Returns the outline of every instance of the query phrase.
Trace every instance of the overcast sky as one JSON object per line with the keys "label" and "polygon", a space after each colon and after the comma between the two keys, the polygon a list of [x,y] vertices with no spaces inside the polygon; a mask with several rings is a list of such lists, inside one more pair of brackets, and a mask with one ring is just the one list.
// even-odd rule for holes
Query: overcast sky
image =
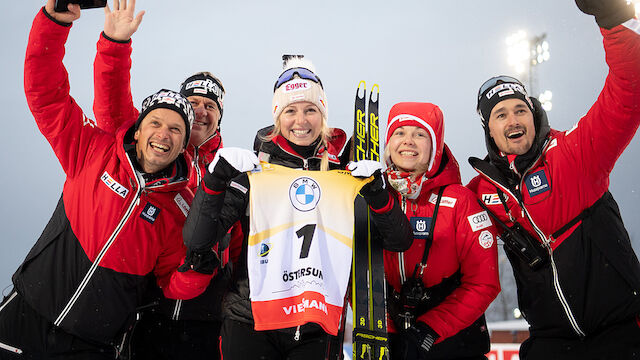
{"label": "overcast sky", "polygon": [[[505,38],[516,30],[526,30],[530,36],[546,33],[551,49],[551,60],[537,67],[538,90],[553,90],[553,110],[548,114],[552,128],[567,130],[588,110],[600,91],[607,72],[600,33],[592,17],[582,14],[571,0],[413,1],[352,0],[286,1],[139,0],[137,5],[148,12],[133,39],[132,88],[137,106],[145,96],[162,88],[177,89],[180,82],[193,72],[207,70],[220,77],[227,91],[222,128],[225,145],[250,148],[257,129],[272,123],[270,112],[273,85],[281,70],[281,54],[302,53],[313,61],[325,87],[329,108],[329,124],[352,132],[354,90],[360,80],[381,84],[381,117],[385,122],[390,106],[399,101],[431,101],[442,108],[446,126],[445,139],[459,161],[465,184],[474,174],[466,159],[471,155],[483,157],[486,152],[479,119],[475,112],[476,91],[483,81],[492,76],[502,74],[517,75],[507,64]],[[5,127],[0,134],[0,150],[5,168],[0,178],[5,193],[0,210],[0,289],[10,285],[10,277],[44,228],[60,195],[64,178],[53,152],[38,130],[26,104],[23,87],[23,65],[28,33],[34,16],[45,1],[6,1],[1,15],[0,96]],[[92,69],[96,43],[104,21],[103,9],[83,11],[82,17],[75,23],[68,41],[65,62],[71,78],[71,92],[88,116],[92,117],[93,82]],[[638,184],[640,147],[636,136],[619,161],[612,176],[611,189],[620,204],[624,220],[637,245],[640,235],[640,188]]]}

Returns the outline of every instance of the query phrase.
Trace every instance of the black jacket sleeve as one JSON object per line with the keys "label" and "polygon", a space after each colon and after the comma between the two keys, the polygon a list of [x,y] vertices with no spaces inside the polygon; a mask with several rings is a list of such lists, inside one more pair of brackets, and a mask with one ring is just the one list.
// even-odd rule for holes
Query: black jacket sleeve
{"label": "black jacket sleeve", "polygon": [[[183,228],[183,236],[186,247],[191,251],[202,251],[210,249],[224,236],[229,228],[241,217],[248,202],[248,192],[249,186],[247,174],[242,174],[231,181],[225,192],[217,192],[206,188],[206,178],[199,187]],[[205,177],[212,176],[210,172]],[[239,189],[247,189],[243,192]]]}

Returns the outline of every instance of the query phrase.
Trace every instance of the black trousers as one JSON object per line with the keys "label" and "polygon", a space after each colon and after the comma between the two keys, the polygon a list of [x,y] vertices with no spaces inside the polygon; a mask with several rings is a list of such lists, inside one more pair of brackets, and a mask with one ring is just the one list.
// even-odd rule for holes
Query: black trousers
{"label": "black trousers", "polygon": [[574,359],[587,360],[623,360],[640,359],[640,326],[635,318],[622,323],[616,324],[608,327],[595,334],[588,336],[584,339],[547,338],[532,336],[521,345],[520,352],[520,359],[525,360],[570,360]]}
{"label": "black trousers", "polygon": [[0,306],[0,359],[28,359],[47,360],[51,359],[62,360],[104,360],[116,358],[116,351],[115,347],[90,342],[65,332],[41,316],[34,310],[15,291],[5,298]]}
{"label": "black trousers", "polygon": [[134,360],[170,360],[179,359],[202,360],[220,360],[219,338],[221,322],[190,320],[169,320],[165,315],[148,311],[136,325],[132,337],[130,351],[123,358]]}
{"label": "black trousers", "polygon": [[324,332],[321,327],[315,324],[307,324],[301,327],[299,340],[294,339],[295,328],[282,330],[257,331],[253,329],[253,325],[248,323],[225,319],[222,326],[221,335],[221,341],[222,359],[227,360],[242,360],[249,359],[272,360],[321,360],[329,358],[336,359],[337,351],[342,352],[341,346],[338,350],[335,346],[337,338]]}

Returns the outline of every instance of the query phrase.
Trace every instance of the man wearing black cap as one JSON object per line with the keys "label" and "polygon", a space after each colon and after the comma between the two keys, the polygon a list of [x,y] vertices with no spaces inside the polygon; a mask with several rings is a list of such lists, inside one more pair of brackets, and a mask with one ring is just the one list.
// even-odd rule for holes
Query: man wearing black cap
{"label": "man wearing black cap", "polygon": [[152,274],[167,297],[185,299],[199,295],[209,283],[211,275],[189,270],[177,271],[185,256],[180,234],[193,196],[186,185],[190,168],[188,157],[183,156],[194,117],[192,105],[181,94],[168,90],[162,90],[145,98],[136,122],[112,135],[101,130],[87,117],[69,94],[69,80],[63,64],[64,46],[72,24],[80,15],[79,5],[70,4],[65,12],[54,12],[55,0],[48,0],[46,6],[37,14],[30,33],[25,62],[25,90],[27,101],[39,128],[52,147],[66,175],[63,194],[47,227],[13,276],[14,290],[0,303],[0,358],[37,359],[115,359],[124,332],[131,325],[137,307],[142,305],[140,298]]}
{"label": "man wearing black cap", "polygon": [[[135,327],[130,347],[131,359],[172,359],[181,358],[214,360],[220,357],[218,339],[221,323],[221,301],[230,278],[230,266],[225,266],[229,259],[232,263],[239,255],[242,238],[239,225],[231,229],[229,240],[222,243],[217,250],[221,259],[221,270],[212,280],[209,286],[202,295],[188,301],[169,299],[163,296],[161,289],[156,287],[150,288],[144,299],[152,306],[146,307]],[[125,126],[139,113],[133,104],[130,83],[130,76],[132,44],[131,38],[141,22],[144,12],[135,13],[135,1],[115,0],[112,9],[106,8],[105,26],[97,45],[97,52],[94,64],[94,110],[97,126],[108,132],[115,132],[118,127]],[[185,79],[180,86],[180,93],[188,99],[194,109],[195,119],[186,153],[192,158],[193,171],[189,180],[189,188],[195,193],[208,165],[222,146],[220,123],[223,112],[225,90],[220,80],[209,72],[198,72]]]}
{"label": "man wearing black cap", "polygon": [[550,129],[546,114],[538,100],[529,96],[521,82],[508,76],[494,77],[483,84],[479,91],[477,108],[482,120],[488,154],[484,160],[470,158],[470,163],[480,174],[468,184],[503,232],[501,236],[516,279],[519,307],[530,326],[530,338],[523,343],[520,350],[520,359],[640,359],[640,265],[634,253],[616,203],[608,190],[609,175],[616,161],[633,137],[640,123],[640,23],[634,17],[634,8],[623,0],[575,0],[584,13],[594,15],[603,35],[606,58],[610,71],[598,100],[573,129],[563,132]]}

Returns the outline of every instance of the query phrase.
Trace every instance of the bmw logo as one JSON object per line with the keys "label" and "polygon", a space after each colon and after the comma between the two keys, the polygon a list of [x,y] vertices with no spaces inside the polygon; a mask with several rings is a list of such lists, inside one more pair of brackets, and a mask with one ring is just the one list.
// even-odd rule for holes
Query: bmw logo
{"label": "bmw logo", "polygon": [[306,177],[300,177],[293,181],[290,187],[289,194],[290,200],[292,204],[297,210],[305,212],[312,210],[316,207],[320,199],[321,193],[319,184],[313,179]]}

